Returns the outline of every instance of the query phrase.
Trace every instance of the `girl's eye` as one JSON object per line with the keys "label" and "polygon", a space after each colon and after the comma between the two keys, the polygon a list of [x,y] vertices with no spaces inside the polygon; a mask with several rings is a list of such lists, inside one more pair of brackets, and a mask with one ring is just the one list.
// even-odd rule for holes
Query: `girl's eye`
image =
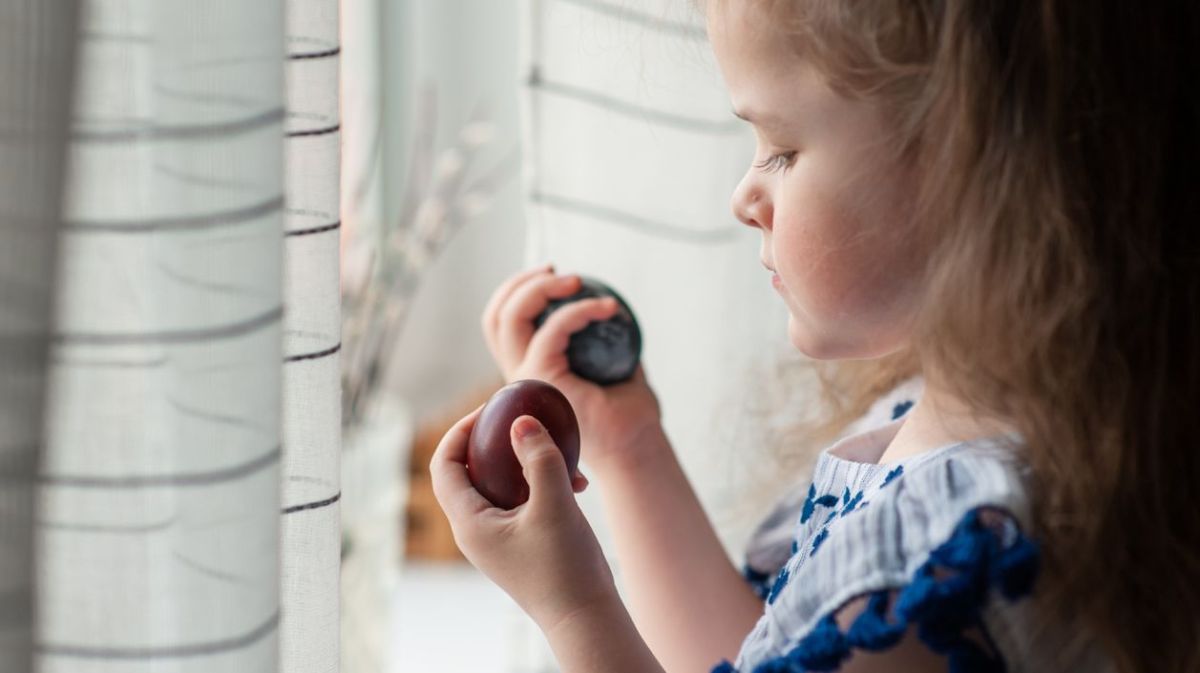
{"label": "girl's eye", "polygon": [[766,173],[770,173],[788,168],[798,152],[794,151],[790,151],[771,156],[764,160],[754,164],[754,167],[759,169]]}

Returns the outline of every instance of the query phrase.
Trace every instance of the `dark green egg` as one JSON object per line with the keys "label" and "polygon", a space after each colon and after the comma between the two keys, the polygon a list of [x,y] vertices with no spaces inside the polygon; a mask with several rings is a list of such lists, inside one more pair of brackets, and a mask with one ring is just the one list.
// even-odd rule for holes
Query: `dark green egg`
{"label": "dark green egg", "polygon": [[547,307],[535,320],[535,326],[540,327],[551,313],[565,305],[584,299],[603,297],[613,297],[619,302],[618,312],[611,318],[600,321],[592,321],[584,328],[571,336],[567,352],[569,367],[577,376],[601,385],[610,385],[628,380],[636,370],[640,359],[642,339],[637,321],[631,309],[621,296],[605,284],[593,278],[581,276],[581,287],[579,291],[568,297],[551,301]]}

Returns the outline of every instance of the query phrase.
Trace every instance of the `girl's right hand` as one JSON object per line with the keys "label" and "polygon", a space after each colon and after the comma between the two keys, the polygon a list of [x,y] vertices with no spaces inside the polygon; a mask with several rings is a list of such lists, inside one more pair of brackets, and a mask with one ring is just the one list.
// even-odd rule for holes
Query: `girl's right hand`
{"label": "girl's right hand", "polygon": [[656,396],[647,381],[642,365],[638,365],[632,378],[619,384],[601,386],[577,376],[569,369],[566,352],[572,334],[584,328],[590,322],[609,318],[618,312],[618,303],[610,298],[595,298],[576,301],[556,309],[536,330],[533,322],[552,300],[570,296],[581,288],[579,275],[556,275],[549,265],[514,274],[495,290],[482,315],[482,330],[489,349],[508,383],[522,379],[539,379],[554,385],[567,397],[575,411],[580,428],[582,457],[592,470],[601,472],[612,466],[637,462],[639,445],[661,427],[661,410]]}

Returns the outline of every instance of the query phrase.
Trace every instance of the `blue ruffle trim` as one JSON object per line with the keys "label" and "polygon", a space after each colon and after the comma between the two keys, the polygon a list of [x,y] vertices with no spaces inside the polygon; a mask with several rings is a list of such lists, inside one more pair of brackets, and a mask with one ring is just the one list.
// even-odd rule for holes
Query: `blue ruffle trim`
{"label": "blue ruffle trim", "polygon": [[[889,623],[887,615],[891,588],[871,593],[865,608],[845,633],[839,630],[833,612],[822,619],[789,653],[757,665],[752,673],[797,673],[836,670],[855,648],[878,652],[898,643],[910,625],[916,625],[918,638],[934,651],[947,656],[950,673],[997,673],[1005,670],[1003,659],[987,634],[980,613],[986,603],[990,589],[995,588],[1009,602],[1031,593],[1037,575],[1040,555],[1037,544],[1020,532],[1012,514],[986,506],[970,510],[961,520],[948,540],[932,551],[907,586],[900,588],[892,609],[896,621]],[[738,673],[729,661],[721,661],[711,673]],[[964,635],[971,628],[977,628],[987,647]],[[981,518],[984,511],[1000,513],[999,524]]]}

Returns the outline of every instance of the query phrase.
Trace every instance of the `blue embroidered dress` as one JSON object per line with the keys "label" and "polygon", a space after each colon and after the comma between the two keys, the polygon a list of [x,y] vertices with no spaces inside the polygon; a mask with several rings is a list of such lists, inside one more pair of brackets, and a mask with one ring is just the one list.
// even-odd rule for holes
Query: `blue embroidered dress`
{"label": "blue embroidered dress", "polygon": [[[712,673],[764,673],[836,670],[854,650],[884,650],[897,643],[911,624],[925,645],[945,656],[951,672],[1038,671],[1026,599],[1037,577],[1039,549],[1029,534],[1030,516],[1027,472],[1011,449],[1018,436],[1002,436],[947,445],[888,464],[876,463],[921,391],[920,379],[913,379],[883,398],[842,438],[819,455],[811,482],[788,493],[752,535],[746,551],[745,577],[765,600],[765,613],[745,640],[734,662],[720,661]],[[843,631],[834,620],[835,612],[859,596],[869,598],[860,615]],[[883,413],[892,417],[880,425]]]}

